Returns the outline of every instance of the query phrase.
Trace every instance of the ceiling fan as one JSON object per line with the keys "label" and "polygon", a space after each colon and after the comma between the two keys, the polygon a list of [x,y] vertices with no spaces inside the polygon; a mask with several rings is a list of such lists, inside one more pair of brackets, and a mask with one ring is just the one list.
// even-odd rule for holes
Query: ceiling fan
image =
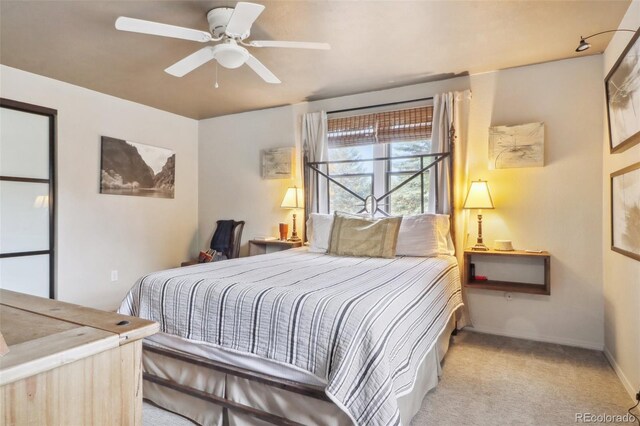
{"label": "ceiling fan", "polygon": [[265,8],[265,6],[247,2],[238,2],[235,8],[221,7],[210,10],[207,14],[210,32],[181,27],[160,23],[125,17],[119,17],[116,21],[115,26],[118,30],[183,39],[205,43],[222,41],[218,44],[206,46],[165,69],[166,72],[177,77],[181,77],[210,61],[215,59],[217,63],[226,68],[234,69],[246,64],[263,79],[268,83],[280,83],[281,81],[243,46],[260,48],[267,47],[295,48],[329,50],[331,45],[324,43],[262,40],[263,41],[245,41],[250,35],[251,26]]}

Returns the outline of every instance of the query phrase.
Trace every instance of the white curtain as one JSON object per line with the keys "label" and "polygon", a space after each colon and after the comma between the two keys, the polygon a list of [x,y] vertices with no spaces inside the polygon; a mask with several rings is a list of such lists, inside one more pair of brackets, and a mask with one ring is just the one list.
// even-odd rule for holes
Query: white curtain
{"label": "white curtain", "polygon": [[[303,154],[307,162],[328,161],[327,115],[325,111],[303,114],[302,133]],[[328,213],[327,198],[327,185],[326,178],[318,176],[306,167],[304,167],[305,187],[305,213],[315,212]],[[323,166],[318,166],[320,170],[326,172]]]}
{"label": "white curtain", "polygon": [[[471,91],[467,90],[460,92],[448,92],[434,96],[434,107],[432,129],[432,153],[453,151],[454,181],[451,187],[449,163],[442,163],[438,168],[438,186],[435,185],[434,173],[431,178],[429,196],[429,211],[434,211],[438,213],[449,214],[453,221],[455,232],[456,257],[458,258],[459,265],[463,266],[463,253],[467,228],[466,214],[462,208],[468,179],[467,144],[469,107],[471,96]],[[465,289],[463,287],[463,299],[466,307],[458,314],[458,328],[471,324],[467,307],[468,305]],[[437,210],[436,210],[436,192],[440,197]],[[454,207],[453,212],[449,210],[452,203]],[[453,187],[453,195],[449,189]],[[450,135],[454,135],[451,141]]]}

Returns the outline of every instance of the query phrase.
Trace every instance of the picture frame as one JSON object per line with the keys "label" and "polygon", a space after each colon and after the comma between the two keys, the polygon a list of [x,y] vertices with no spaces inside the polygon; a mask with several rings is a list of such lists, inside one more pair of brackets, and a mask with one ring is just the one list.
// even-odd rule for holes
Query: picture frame
{"label": "picture frame", "polygon": [[293,165],[294,147],[282,147],[262,150],[261,161],[261,173],[263,179],[291,179],[293,176]]}
{"label": "picture frame", "polygon": [[489,128],[489,139],[488,148],[489,170],[511,168],[540,167],[544,167],[545,145],[545,127],[543,122],[536,122],[532,123],[508,126],[493,126]]}
{"label": "picture frame", "polygon": [[634,259],[640,261],[640,162],[639,162],[610,174],[611,202],[611,249],[616,252]]}
{"label": "picture frame", "polygon": [[607,107],[607,118],[609,134],[610,153],[620,153],[640,143],[640,29],[638,29],[608,74],[605,79],[605,87]]}
{"label": "picture frame", "polygon": [[139,196],[151,198],[166,198],[173,199],[175,195],[175,164],[176,156],[173,150],[110,137],[101,136],[100,184],[100,194]]}

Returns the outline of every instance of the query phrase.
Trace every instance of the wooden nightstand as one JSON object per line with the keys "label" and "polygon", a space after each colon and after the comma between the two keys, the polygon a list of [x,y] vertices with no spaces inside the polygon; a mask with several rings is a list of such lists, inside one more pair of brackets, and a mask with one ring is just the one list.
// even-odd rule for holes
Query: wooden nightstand
{"label": "wooden nightstand", "polygon": [[300,247],[303,245],[302,241],[298,242],[285,241],[277,240],[249,240],[249,256],[270,253]]}
{"label": "wooden nightstand", "polygon": [[[520,250],[510,251],[498,251],[494,250],[484,251],[476,251],[468,249],[464,251],[463,284],[468,288],[515,292],[543,295],[550,295],[550,254],[546,251],[535,253]],[[471,273],[471,264],[475,264],[475,275],[487,276],[488,280],[484,281],[475,280]]]}

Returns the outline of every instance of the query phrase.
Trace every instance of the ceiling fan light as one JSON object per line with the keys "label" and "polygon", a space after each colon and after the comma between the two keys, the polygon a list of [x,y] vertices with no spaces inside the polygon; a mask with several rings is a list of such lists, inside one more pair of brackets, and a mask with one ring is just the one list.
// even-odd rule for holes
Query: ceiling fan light
{"label": "ceiling fan light", "polygon": [[237,45],[225,44],[216,46],[215,58],[221,66],[230,69],[234,69],[240,67],[247,61],[249,54],[247,50]]}
{"label": "ceiling fan light", "polygon": [[590,48],[591,47],[590,43],[586,42],[584,38],[581,38],[578,46],[575,51],[577,52],[581,52],[586,50]]}

